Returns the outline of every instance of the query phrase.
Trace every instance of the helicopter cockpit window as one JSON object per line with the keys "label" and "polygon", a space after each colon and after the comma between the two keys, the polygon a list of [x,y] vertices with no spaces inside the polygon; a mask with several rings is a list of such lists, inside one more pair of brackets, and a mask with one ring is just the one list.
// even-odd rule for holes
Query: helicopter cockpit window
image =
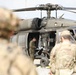
{"label": "helicopter cockpit window", "polygon": [[76,30],[74,30],[74,35],[76,35]]}
{"label": "helicopter cockpit window", "polygon": [[76,35],[76,31],[75,29],[75,33]]}
{"label": "helicopter cockpit window", "polygon": [[74,36],[74,31],[69,29],[69,31],[70,31],[72,36]]}
{"label": "helicopter cockpit window", "polygon": [[76,30],[74,30],[74,37],[76,41]]}

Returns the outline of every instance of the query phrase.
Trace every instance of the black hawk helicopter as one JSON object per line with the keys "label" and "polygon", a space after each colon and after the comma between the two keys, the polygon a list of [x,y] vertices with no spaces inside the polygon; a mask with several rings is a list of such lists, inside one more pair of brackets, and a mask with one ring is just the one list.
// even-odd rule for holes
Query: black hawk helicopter
{"label": "black hawk helicopter", "polygon": [[[15,12],[28,11],[34,11],[39,10],[48,12],[47,13],[47,17],[40,18],[36,17],[37,18],[27,19],[21,20],[19,25],[18,32],[16,32],[16,35],[12,36],[11,39],[12,42],[17,42],[18,44],[18,45],[22,46],[22,47],[24,51],[24,54],[25,52],[28,56],[29,52],[29,43],[30,41],[34,36],[37,40],[36,45],[37,49],[35,51],[35,58],[41,58],[41,64],[42,66],[46,66],[48,64],[47,57],[48,59],[51,51],[51,50],[56,43],[59,43],[59,37],[60,31],[65,30],[63,29],[67,29],[71,31],[72,35],[73,42],[74,40],[75,42],[76,28],[76,21],[65,19],[62,18],[62,16],[59,18],[57,18],[57,10],[61,10],[68,11],[74,13],[76,13],[76,12],[72,11],[69,10],[76,10],[76,8],[68,7],[59,6],[58,4],[52,4],[48,3],[46,4],[40,4],[39,6],[35,7],[25,8],[12,10]],[[49,16],[51,15],[51,11],[53,11],[56,10],[56,18],[54,17]],[[45,62],[47,63],[42,63]],[[41,14],[42,16],[42,13]]]}

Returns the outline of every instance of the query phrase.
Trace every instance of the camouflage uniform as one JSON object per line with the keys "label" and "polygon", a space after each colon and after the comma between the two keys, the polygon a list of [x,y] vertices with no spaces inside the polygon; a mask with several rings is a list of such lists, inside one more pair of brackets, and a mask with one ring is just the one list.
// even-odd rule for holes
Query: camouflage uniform
{"label": "camouflage uniform", "polygon": [[[76,68],[75,66],[76,64],[75,60],[76,62],[76,44],[74,44],[70,41],[65,41],[63,42],[55,45],[55,46],[52,50],[51,52],[50,59],[51,70],[54,75],[72,75],[75,71],[76,73],[76,70],[73,68]],[[70,35],[70,34],[66,31],[65,35]],[[64,35],[63,33],[64,33],[63,31],[62,34],[60,35]],[[68,33],[69,34],[67,34],[67,33]]]}
{"label": "camouflage uniform", "polygon": [[34,60],[34,56],[36,45],[35,46],[35,41],[31,40],[29,44],[29,51],[30,57],[33,61]]}
{"label": "camouflage uniform", "polygon": [[0,8],[0,75],[37,75],[36,68],[32,61],[26,56],[24,55],[21,48],[16,45],[18,44],[13,43],[15,44],[10,43],[9,41],[11,33],[12,32],[17,30],[18,24],[17,26],[18,22],[18,18],[16,18],[12,12],[13,11],[8,10],[4,8]]}

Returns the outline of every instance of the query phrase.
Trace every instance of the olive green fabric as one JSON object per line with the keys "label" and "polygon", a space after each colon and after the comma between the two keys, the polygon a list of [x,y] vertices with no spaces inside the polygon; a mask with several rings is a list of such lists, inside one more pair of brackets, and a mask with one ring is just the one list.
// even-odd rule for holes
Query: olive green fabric
{"label": "olive green fabric", "polygon": [[3,75],[37,75],[36,66],[34,64],[30,59],[30,58],[23,54],[21,47],[17,46],[17,44],[15,43],[11,43],[6,40],[2,39],[0,39],[0,74]]}
{"label": "olive green fabric", "polygon": [[35,43],[32,39],[29,44],[29,49],[30,57],[33,61],[34,60],[34,56],[36,45],[35,47]]}

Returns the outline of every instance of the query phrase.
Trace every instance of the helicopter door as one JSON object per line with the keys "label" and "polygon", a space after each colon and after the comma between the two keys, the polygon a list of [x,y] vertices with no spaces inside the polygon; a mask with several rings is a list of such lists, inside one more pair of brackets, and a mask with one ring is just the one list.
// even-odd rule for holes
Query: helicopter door
{"label": "helicopter door", "polygon": [[56,41],[56,31],[51,31],[50,34],[50,48],[51,50],[54,46]]}
{"label": "helicopter door", "polygon": [[18,35],[17,40],[18,45],[22,47],[23,53],[26,53],[24,54],[28,55],[27,45],[27,41],[28,33],[22,32],[21,32],[16,35]]}

